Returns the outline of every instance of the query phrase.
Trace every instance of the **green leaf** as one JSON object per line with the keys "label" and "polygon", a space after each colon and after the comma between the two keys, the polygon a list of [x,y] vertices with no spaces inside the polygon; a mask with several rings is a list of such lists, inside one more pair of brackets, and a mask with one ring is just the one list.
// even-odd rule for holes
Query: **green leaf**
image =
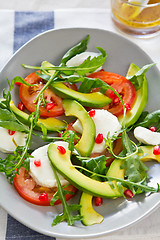
{"label": "green leaf", "polygon": [[134,74],[136,75],[131,76],[127,76],[127,79],[131,81],[134,86],[136,90],[136,91],[141,88],[144,80],[144,76],[145,74],[149,69],[151,67],[155,65],[155,63],[151,63],[153,64],[149,64],[142,67],[139,71]]}
{"label": "green leaf", "polygon": [[62,57],[61,64],[64,64],[62,65],[66,64],[66,62],[76,55],[81,53],[85,51],[87,48],[88,43],[89,39],[89,34],[86,38],[76,45],[66,52],[66,54]]}
{"label": "green leaf", "polygon": [[160,110],[156,110],[158,111],[155,111],[146,115],[146,116],[138,120],[138,121],[135,125],[135,127],[140,126],[147,128],[152,127],[150,126],[154,126],[158,128],[156,129],[160,128]]}

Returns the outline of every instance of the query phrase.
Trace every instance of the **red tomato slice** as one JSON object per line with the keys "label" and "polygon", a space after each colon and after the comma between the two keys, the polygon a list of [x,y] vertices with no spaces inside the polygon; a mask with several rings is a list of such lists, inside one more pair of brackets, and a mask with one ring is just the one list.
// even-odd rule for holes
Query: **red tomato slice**
{"label": "red tomato slice", "polygon": [[[23,198],[27,201],[37,205],[48,206],[50,206],[50,202],[53,196],[53,195],[57,190],[57,188],[50,188],[42,187],[36,184],[36,183],[33,179],[27,172],[25,169],[26,168],[21,167],[19,171],[19,176],[17,173],[15,177],[14,176],[14,181],[13,181],[15,188],[22,198]],[[67,194],[65,195],[65,199],[68,200],[74,196],[77,190],[74,186],[70,184],[70,185],[65,188],[65,189],[74,193],[73,195],[71,194]],[[48,197],[47,200],[43,201],[39,200],[39,198],[43,193],[47,193]],[[55,203],[54,205],[60,204],[61,202],[62,201],[58,199]]]}
{"label": "red tomato slice", "polygon": [[[34,72],[30,74],[25,78],[25,81],[31,84],[34,84],[34,86],[28,86],[24,84],[22,84],[21,83],[19,92],[20,98],[26,108],[29,112],[34,112],[36,109],[36,103],[33,103],[40,90],[44,87],[45,84],[43,80]],[[48,107],[40,106],[40,116],[43,117],[54,117],[62,115],[64,113],[64,109],[62,104],[62,100],[61,97],[57,96],[50,88],[48,88],[44,91],[43,95],[44,99],[49,103],[53,103],[53,107],[49,108]],[[69,87],[75,90],[76,90],[76,85],[66,85]]]}
{"label": "red tomato slice", "polygon": [[[124,77],[118,74],[109,72],[101,71],[100,72],[96,72],[89,75],[88,77],[93,78],[98,78],[102,80],[108,84],[116,90],[120,95],[124,102],[124,104],[128,104],[128,106],[131,106],[133,103],[135,99],[136,93],[135,89],[132,83]],[[119,100],[116,95],[113,94],[113,91],[109,90],[107,90],[105,94],[109,97],[112,98],[112,102],[108,105],[103,107],[103,109],[107,110],[116,116],[123,114],[123,108],[122,104]],[[98,91],[98,89],[94,89],[93,91]]]}

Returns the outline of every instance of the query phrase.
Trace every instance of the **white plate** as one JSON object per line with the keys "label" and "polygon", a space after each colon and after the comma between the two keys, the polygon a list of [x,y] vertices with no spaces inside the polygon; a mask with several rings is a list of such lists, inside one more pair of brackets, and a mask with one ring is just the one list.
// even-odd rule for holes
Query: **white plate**
{"label": "white plate", "polygon": [[[13,186],[9,184],[6,178],[1,173],[0,178],[0,205],[11,215],[16,219],[25,225],[34,230],[47,235],[56,237],[73,238],[94,237],[103,235],[120,229],[130,225],[145,216],[158,206],[160,199],[160,193],[155,193],[145,197],[144,194],[138,196],[130,201],[120,198],[113,200],[105,199],[103,206],[96,208],[104,217],[104,221],[100,224],[87,227],[78,222],[73,226],[69,226],[65,223],[62,223],[54,227],[51,227],[52,219],[56,215],[61,207],[43,207],[32,205],[21,198],[17,193]],[[96,47],[101,47],[105,49],[108,55],[107,60],[104,66],[105,70],[125,75],[129,65],[132,62],[141,67],[152,62],[149,56],[133,43],[118,35],[104,30],[90,29],[83,29],[70,29],[52,30],[38,36],[29,42],[18,51],[11,59],[1,72],[0,77],[0,88],[1,90],[7,86],[6,76],[10,81],[16,76],[25,77],[30,71],[23,68],[21,65],[23,63],[31,65],[39,65],[42,61],[47,60],[55,64],[59,64],[61,58],[66,51],[71,47],[76,44],[89,34],[90,36],[90,41],[88,47],[88,51],[96,51]],[[160,73],[156,67],[152,67],[147,74],[149,86],[149,98],[147,106],[147,110],[151,111],[153,110],[160,109],[159,92],[160,86]],[[151,174],[154,176],[153,181],[155,183],[160,180],[156,172],[159,171],[158,164],[153,164]],[[14,100],[18,102],[18,98],[14,92]],[[0,156],[3,157],[2,153]]]}

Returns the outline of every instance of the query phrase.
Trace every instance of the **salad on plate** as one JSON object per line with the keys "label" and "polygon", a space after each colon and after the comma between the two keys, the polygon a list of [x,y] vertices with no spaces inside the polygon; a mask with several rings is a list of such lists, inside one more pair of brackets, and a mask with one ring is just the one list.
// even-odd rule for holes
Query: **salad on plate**
{"label": "salad on plate", "polygon": [[[6,154],[5,158],[0,158],[0,172],[5,175],[15,188],[20,196],[30,203],[42,206],[52,206],[62,204],[63,211],[58,213],[52,222],[52,226],[65,221],[72,226],[77,220],[88,226],[103,222],[103,216],[96,211],[94,206],[102,206],[104,198],[114,199],[119,197],[129,199],[140,193],[146,195],[160,191],[158,183],[156,187],[151,185],[148,173],[148,168],[144,162],[152,160],[160,161],[160,110],[149,113],[144,111],[148,98],[148,86],[145,74],[154,64],[148,64],[141,68],[135,63],[131,63],[125,76],[104,70],[103,65],[107,59],[106,51],[99,46],[94,52],[87,52],[87,47],[89,36],[67,51],[62,58],[59,67],[48,61],[43,61],[40,66],[30,66],[22,63],[23,68],[32,69],[31,73],[25,78],[18,76],[8,83],[10,90],[3,89],[3,96],[0,100],[0,151]],[[19,102],[17,107],[13,101],[12,92],[16,87],[19,91]],[[44,142],[37,148],[33,150],[32,143],[33,137],[38,141]],[[79,191],[80,195],[79,202],[74,201],[74,197]],[[72,198],[74,203],[67,202]]]}

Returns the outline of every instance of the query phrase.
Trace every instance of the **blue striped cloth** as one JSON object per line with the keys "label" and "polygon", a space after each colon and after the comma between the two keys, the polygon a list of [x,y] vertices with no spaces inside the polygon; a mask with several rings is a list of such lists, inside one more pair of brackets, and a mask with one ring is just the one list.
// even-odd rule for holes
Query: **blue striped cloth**
{"label": "blue striped cloth", "polygon": [[[13,49],[14,53],[17,50],[24,44],[32,38],[38,34],[43,32],[54,28],[54,12],[15,12],[14,17],[14,38]],[[51,237],[45,236],[34,231],[28,228],[22,224],[17,221],[9,215],[8,214],[7,231],[6,236],[6,240],[13,240],[11,239],[20,240],[45,240],[56,239]]]}

